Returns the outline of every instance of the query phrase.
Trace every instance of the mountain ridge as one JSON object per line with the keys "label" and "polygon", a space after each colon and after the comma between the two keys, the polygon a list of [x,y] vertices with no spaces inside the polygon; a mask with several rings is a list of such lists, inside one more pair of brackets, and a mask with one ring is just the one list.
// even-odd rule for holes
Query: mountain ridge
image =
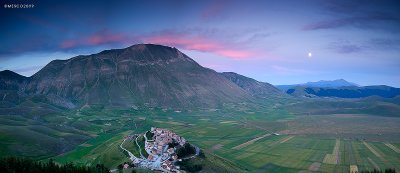
{"label": "mountain ridge", "polygon": [[361,87],[357,86],[345,86],[336,88],[322,87],[310,87],[296,86],[298,87],[287,89],[286,93],[294,96],[317,97],[326,97],[349,98],[362,98],[374,96],[377,96],[385,98],[393,98],[400,95],[400,88],[397,88],[384,85],[374,85],[372,86],[365,86]]}
{"label": "mountain ridge", "polygon": [[194,107],[198,108],[205,107],[217,107],[227,103],[251,102],[254,98],[247,92],[215,71],[214,70],[203,67],[186,55],[175,48],[160,45],[148,44],[140,44],[121,49],[105,50],[95,54],[87,55],[80,55],[64,60],[53,60],[32,76],[27,78],[27,82],[23,90],[27,95],[35,95],[44,96],[53,102],[64,103],[71,107],[94,104],[129,107],[146,106],[154,107],[173,108]]}
{"label": "mountain ridge", "polygon": [[271,97],[271,95],[282,96],[284,93],[277,88],[270,84],[266,82],[261,82],[251,78],[238,74],[234,72],[222,72],[221,74],[228,79],[236,84],[240,87],[247,91],[253,96],[264,98]]}
{"label": "mountain ridge", "polygon": [[28,78],[10,70],[2,70],[4,71],[0,71],[0,89],[3,90],[18,90],[21,83],[25,82]]}
{"label": "mountain ridge", "polygon": [[278,88],[284,91],[288,90],[289,89],[294,88],[298,86],[307,87],[326,87],[335,88],[347,86],[358,86],[360,85],[350,82],[349,82],[343,79],[337,79],[333,80],[321,80],[314,82],[308,82],[300,84],[284,85],[274,85]]}

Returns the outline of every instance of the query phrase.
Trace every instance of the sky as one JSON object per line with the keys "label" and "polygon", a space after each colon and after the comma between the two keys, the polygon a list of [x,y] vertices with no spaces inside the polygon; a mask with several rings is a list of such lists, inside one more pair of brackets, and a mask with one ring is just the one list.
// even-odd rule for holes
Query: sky
{"label": "sky", "polygon": [[[292,0],[232,1],[224,0],[180,1],[176,0],[138,1],[96,1],[62,0],[51,1],[15,0],[2,0],[0,12],[0,70],[11,70],[26,76],[31,76],[52,60],[59,59],[66,59],[79,55],[93,54],[106,49],[122,48],[141,43],[161,44],[177,48],[202,65],[220,72],[231,71],[271,84],[294,84],[312,81],[342,79],[362,85],[388,85],[400,88],[400,1],[378,0]],[[10,8],[10,4],[25,4],[25,8]]]}

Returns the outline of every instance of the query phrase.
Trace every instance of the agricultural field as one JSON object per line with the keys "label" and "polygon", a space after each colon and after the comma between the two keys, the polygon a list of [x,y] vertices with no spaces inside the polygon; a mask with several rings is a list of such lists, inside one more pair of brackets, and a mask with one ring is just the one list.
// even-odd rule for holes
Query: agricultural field
{"label": "agricultural field", "polygon": [[123,137],[131,132],[128,131],[124,133],[120,133],[112,134],[112,133],[100,135],[80,145],[72,151],[65,153],[55,157],[55,161],[59,163],[64,163],[73,162],[77,164],[80,164],[88,166],[99,164],[105,164],[106,167],[116,167],[125,161],[129,161],[128,157],[119,149],[119,145],[122,143]]}
{"label": "agricultural field", "polygon": [[[205,154],[205,159],[193,161],[204,165],[204,171],[231,172],[347,172],[356,169],[360,171],[365,170],[392,168],[400,170],[400,118],[394,117],[385,117],[361,114],[297,115],[283,109],[273,109],[259,108],[253,109],[262,111],[253,111],[238,107],[230,107],[226,109],[216,110],[186,111],[166,110],[159,109],[131,110],[112,109],[93,107],[85,107],[77,111],[65,112],[59,115],[51,116],[43,116],[33,120],[29,115],[12,117],[5,115],[0,116],[3,122],[13,122],[0,128],[2,132],[0,136],[2,143],[12,143],[21,131],[54,142],[47,153],[37,153],[39,159],[54,158],[56,162],[63,163],[72,162],[83,165],[93,165],[101,163],[114,170],[119,164],[129,160],[119,147],[125,135],[143,133],[153,127],[167,128],[185,138],[191,143],[201,148]],[[57,152],[57,139],[61,136],[77,136],[75,142],[66,152]],[[134,141],[127,141],[123,146],[135,154],[139,153]],[[41,124],[37,121],[49,121],[57,123],[49,125]],[[26,135],[27,145],[34,139]],[[11,151],[6,148],[0,151]],[[136,170],[141,173],[147,170]],[[62,124],[61,128],[55,124]]]}
{"label": "agricultural field", "polygon": [[[289,172],[310,171],[333,172],[349,172],[351,167],[361,170],[366,170],[392,168],[400,169],[400,156],[397,152],[399,146],[397,135],[400,122],[397,118],[362,115],[327,115],[295,116],[289,115],[284,118],[272,120],[264,119],[256,114],[252,114],[252,120],[238,116],[230,117],[235,120],[226,121],[210,117],[206,118],[199,118],[197,122],[192,122],[197,116],[184,116],[188,121],[177,120],[174,116],[169,117],[164,121],[159,120],[154,124],[161,127],[172,129],[203,149],[208,152],[226,159],[237,165],[245,171]],[[265,135],[275,133],[276,132],[280,135]],[[170,126],[172,122],[179,125]],[[272,127],[266,125],[275,123]],[[374,149],[371,151],[367,146]],[[299,124],[304,125],[298,128]]]}

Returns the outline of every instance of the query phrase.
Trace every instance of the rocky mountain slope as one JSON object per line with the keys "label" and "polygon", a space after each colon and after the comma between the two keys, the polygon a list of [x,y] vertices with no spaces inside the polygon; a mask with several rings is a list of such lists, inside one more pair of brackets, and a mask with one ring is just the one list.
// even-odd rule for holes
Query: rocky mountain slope
{"label": "rocky mountain slope", "polygon": [[0,107],[6,107],[14,105],[20,103],[22,99],[21,96],[22,95],[21,91],[25,85],[28,79],[28,78],[11,71],[7,70],[5,70],[0,72]]}
{"label": "rocky mountain slope", "polygon": [[283,95],[284,93],[272,85],[268,83],[264,82],[260,82],[251,78],[232,72],[223,72],[221,74],[231,81],[233,82],[248,92],[253,96],[264,98],[270,97],[272,96]]}
{"label": "rocky mountain slope", "polygon": [[[46,100],[70,108],[78,106],[97,104],[109,106],[135,107],[140,106],[144,106],[170,108],[181,108],[194,107],[198,108],[207,107],[214,107],[222,105],[226,103],[236,103],[250,101],[254,98],[243,89],[220,74],[210,69],[201,66],[193,60],[175,48],[158,45],[146,44],[139,44],[122,49],[116,49],[103,51],[99,53],[85,56],[79,56],[64,60],[55,60],[51,62],[38,72],[29,78],[24,80],[28,81],[23,91],[26,95],[44,96]],[[9,81],[6,86],[14,87]],[[15,77],[18,82],[20,77]]]}

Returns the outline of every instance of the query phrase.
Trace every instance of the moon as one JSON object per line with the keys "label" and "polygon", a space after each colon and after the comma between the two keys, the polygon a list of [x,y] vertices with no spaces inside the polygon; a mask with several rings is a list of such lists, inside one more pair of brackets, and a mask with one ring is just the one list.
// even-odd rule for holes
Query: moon
{"label": "moon", "polygon": [[312,53],[310,51],[308,54],[308,57],[312,57]]}

